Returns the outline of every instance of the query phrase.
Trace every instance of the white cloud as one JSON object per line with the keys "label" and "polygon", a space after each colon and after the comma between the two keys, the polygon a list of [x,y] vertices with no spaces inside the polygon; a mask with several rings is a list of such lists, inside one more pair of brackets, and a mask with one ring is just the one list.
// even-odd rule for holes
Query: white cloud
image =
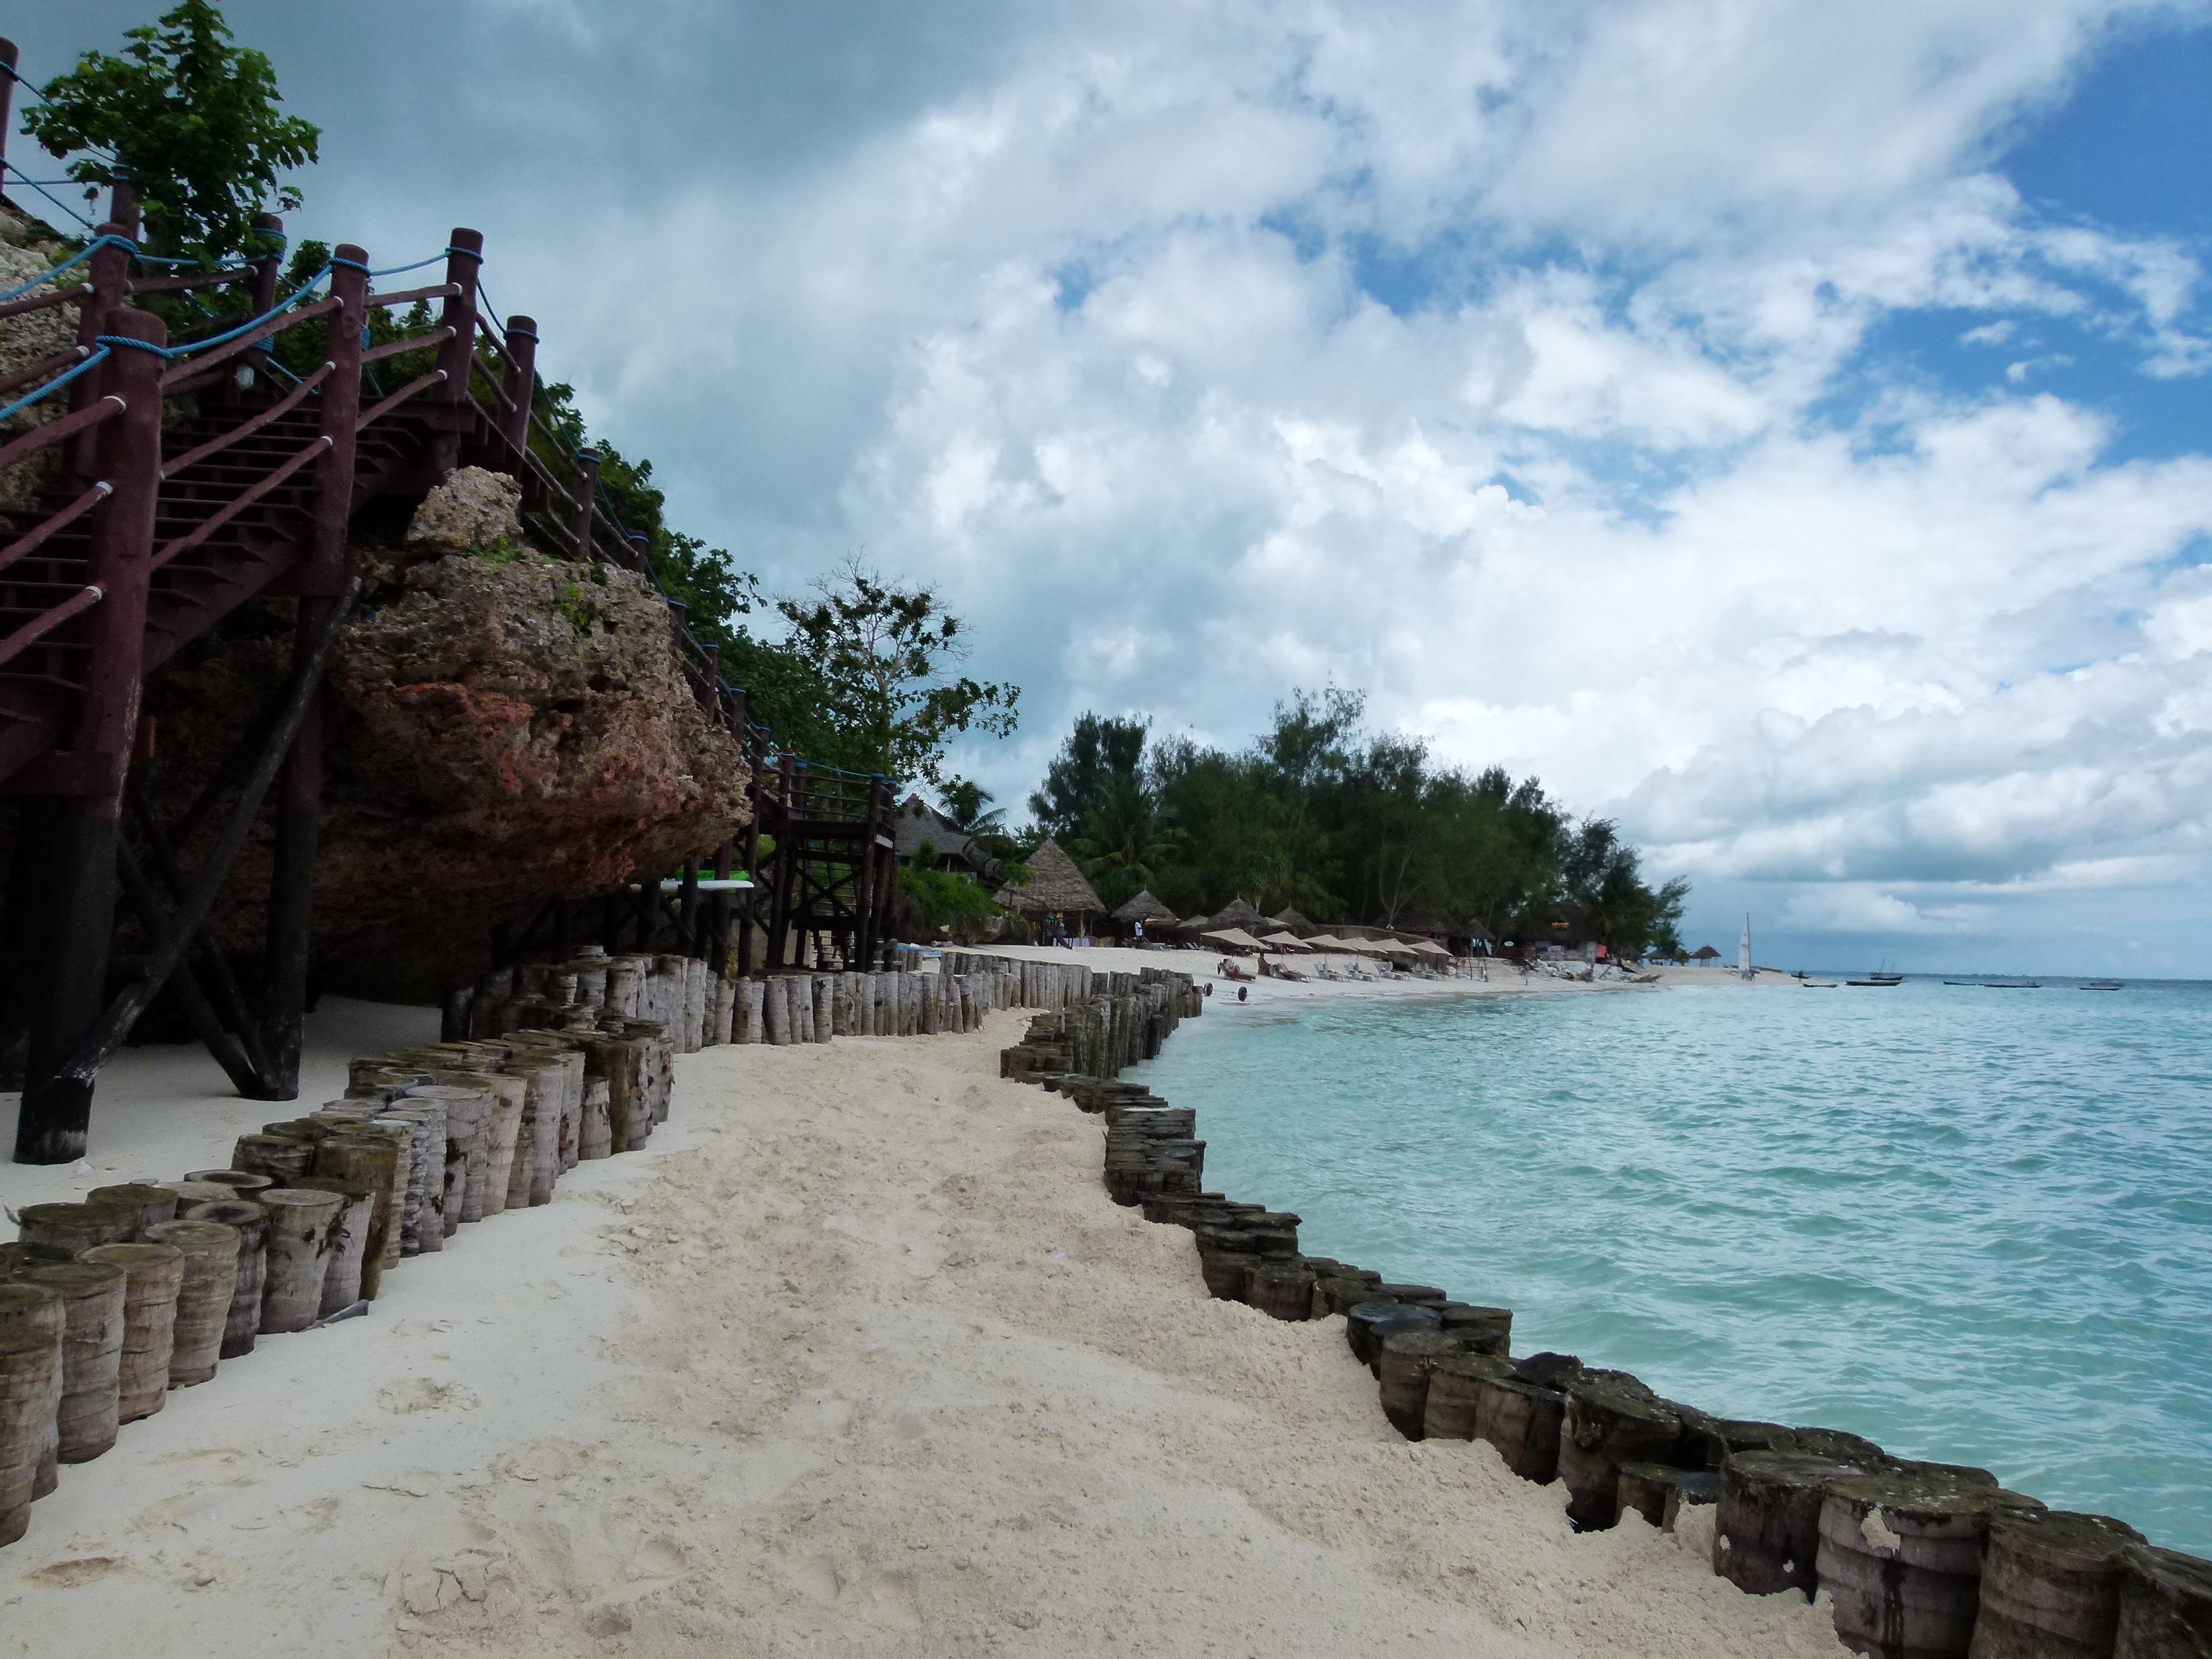
{"label": "white cloud", "polygon": [[[2157,377],[2208,368],[2199,252],[2184,239],[2120,234],[2027,203],[2004,174],[2005,137],[2057,101],[2117,26],[2204,21],[2207,8],[2067,0],[1890,0],[1818,9],[1757,0],[1607,0],[1591,5],[1139,0],[1112,9],[800,7],[639,0],[617,25],[567,1],[434,10],[420,0],[344,52],[296,9],[241,0],[233,21],[276,53],[293,103],[331,124],[312,225],[397,253],[471,222],[490,233],[492,291],[544,324],[546,362],[627,452],[650,453],[683,520],[788,586],[848,549],[939,582],[978,625],[979,668],[1026,686],[1023,735],[959,765],[1017,799],[1077,708],[1151,709],[1164,727],[1237,742],[1290,686],[1338,679],[1458,759],[1538,770],[1577,806],[1615,811],[1663,863],[1711,884],[1794,882],[1793,926],[1957,938],[2087,892],[2201,889],[2212,789],[2212,591],[2197,562],[2212,520],[2212,464],[2113,459],[2118,417],[2051,393],[2067,360]],[[1885,323],[1942,309],[1948,341],[1987,347],[1988,386],[1950,390],[1881,346]],[[407,18],[435,22],[465,78],[427,88]]]}

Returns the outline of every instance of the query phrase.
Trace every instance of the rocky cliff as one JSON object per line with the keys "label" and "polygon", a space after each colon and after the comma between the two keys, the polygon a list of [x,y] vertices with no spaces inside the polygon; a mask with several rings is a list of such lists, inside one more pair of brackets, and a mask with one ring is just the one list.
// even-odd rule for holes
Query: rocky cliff
{"label": "rocky cliff", "polygon": [[[492,927],[522,917],[541,897],[601,893],[641,869],[659,872],[708,853],[744,824],[747,774],[737,740],[709,722],[681,676],[667,605],[640,574],[551,560],[526,549],[514,519],[511,481],[463,471],[423,503],[403,549],[365,555],[365,597],[329,675],[325,815],[316,892],[317,978],[324,989],[393,999],[423,1000],[481,971]],[[238,617],[149,684],[148,707],[156,718],[160,796],[176,811],[282,684],[289,657],[289,605],[271,605]],[[258,949],[269,865],[265,840],[241,855],[222,933],[241,952]]]}

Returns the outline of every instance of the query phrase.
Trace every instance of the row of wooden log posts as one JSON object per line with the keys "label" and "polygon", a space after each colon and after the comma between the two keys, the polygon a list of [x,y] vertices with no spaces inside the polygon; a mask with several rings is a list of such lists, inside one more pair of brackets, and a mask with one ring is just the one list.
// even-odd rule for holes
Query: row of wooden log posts
{"label": "row of wooden log posts", "polygon": [[1752,1594],[1828,1592],[1844,1647],[1877,1659],[2183,1659],[2212,1656],[2212,1562],[2149,1546],[2136,1530],[2107,1516],[2051,1511],[1980,1469],[1893,1457],[1867,1438],[1839,1431],[1722,1419],[1660,1396],[1634,1376],[1553,1352],[1512,1358],[1510,1310],[1454,1301],[1443,1288],[1387,1282],[1377,1271],[1299,1253],[1297,1216],[1202,1190],[1205,1143],[1195,1138],[1195,1115],[1118,1077],[1124,1065],[1153,1053],[1172,1024],[1151,984],[1088,998],[1033,1018],[1024,1042],[1001,1053],[1001,1075],[1044,1085],[1105,1121],[1103,1182],[1115,1201],[1192,1231],[1207,1291],[1285,1321],[1342,1317],[1350,1349],[1376,1376],[1382,1413],[1407,1438],[1484,1439],[1523,1479],[1564,1484],[1568,1518],[1578,1531],[1611,1528],[1627,1510],[1671,1530],[1684,1506],[1715,1504],[1714,1571]]}
{"label": "row of wooden log posts", "polygon": [[364,1307],[404,1259],[442,1250],[468,1224],[551,1201],[556,1180],[579,1164],[640,1148],[670,1110],[674,1055],[727,1042],[827,1042],[833,1034],[900,1036],[971,1030],[995,1008],[1072,1006],[1090,994],[1089,969],[963,957],[925,976],[918,952],[900,951],[898,971],[720,979],[696,958],[586,952],[568,962],[502,969],[447,1002],[443,1040],[352,1061],[345,1097],[237,1139],[228,1167],[91,1190],[82,1202],[31,1205],[20,1213],[18,1242],[0,1246],[0,1546],[25,1535],[33,1500],[57,1488],[60,1465],[93,1460],[115,1445],[121,1425],[160,1412],[168,1389],[206,1382],[265,1334],[301,1331]]}

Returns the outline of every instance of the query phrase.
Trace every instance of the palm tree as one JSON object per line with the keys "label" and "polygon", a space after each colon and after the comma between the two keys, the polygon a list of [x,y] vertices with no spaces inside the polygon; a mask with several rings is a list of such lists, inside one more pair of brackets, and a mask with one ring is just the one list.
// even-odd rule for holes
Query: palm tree
{"label": "palm tree", "polygon": [[988,808],[994,797],[975,782],[955,776],[940,787],[939,807],[940,813],[957,830],[970,836],[1002,832],[1004,809]]}

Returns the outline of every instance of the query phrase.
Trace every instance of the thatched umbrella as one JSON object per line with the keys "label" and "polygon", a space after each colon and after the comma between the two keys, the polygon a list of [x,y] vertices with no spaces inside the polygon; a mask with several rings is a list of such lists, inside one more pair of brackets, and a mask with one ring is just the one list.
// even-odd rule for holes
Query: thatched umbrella
{"label": "thatched umbrella", "polygon": [[994,902],[1030,916],[1060,913],[1083,918],[1104,914],[1104,906],[1073,860],[1048,837],[1026,860],[1031,873],[1030,883],[1022,888],[1003,887],[994,895]]}
{"label": "thatched umbrella", "polygon": [[1144,890],[1111,913],[1111,920],[1126,927],[1139,922],[1152,925],[1165,923],[1170,926],[1178,925],[1178,920],[1174,912],[1148,891]]}
{"label": "thatched umbrella", "polygon": [[1722,953],[1708,943],[1692,954],[1692,959],[1700,963],[1719,960]]}
{"label": "thatched umbrella", "polygon": [[1231,928],[1209,931],[1202,935],[1204,939],[1231,948],[1257,952],[1266,949],[1260,940],[1240,929]]}
{"label": "thatched umbrella", "polygon": [[1272,919],[1283,931],[1302,939],[1318,931],[1317,926],[1293,908],[1287,908]]}
{"label": "thatched umbrella", "polygon": [[1240,929],[1252,935],[1271,929],[1273,924],[1248,902],[1239,896],[1225,908],[1206,919],[1206,926],[1212,929]]}
{"label": "thatched umbrella", "polygon": [[1304,951],[1308,948],[1304,941],[1286,931],[1277,932],[1261,936],[1261,942],[1287,951]]}

